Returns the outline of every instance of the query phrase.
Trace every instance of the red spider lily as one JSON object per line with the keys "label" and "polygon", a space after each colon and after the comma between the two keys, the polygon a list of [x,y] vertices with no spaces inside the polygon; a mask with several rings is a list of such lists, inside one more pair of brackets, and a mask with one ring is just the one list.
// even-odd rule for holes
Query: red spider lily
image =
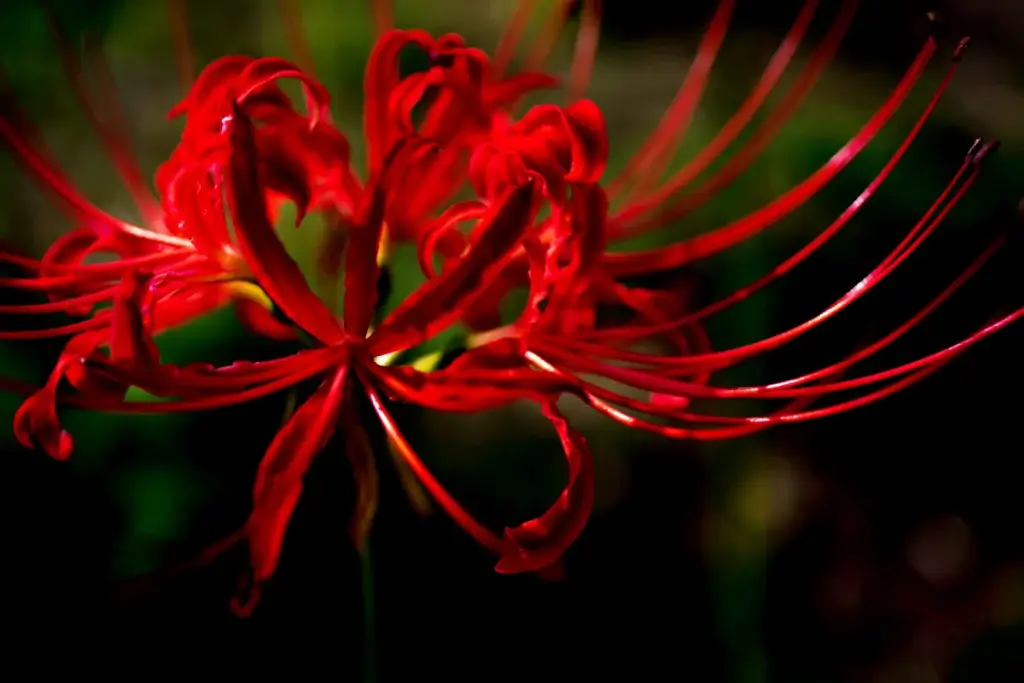
{"label": "red spider lily", "polygon": [[[166,226],[189,237],[190,253],[210,273],[146,270],[124,256],[103,268],[124,277],[110,314],[76,307],[94,332],[73,336],[46,386],[28,398],[16,417],[17,434],[25,444],[38,443],[56,457],[68,457],[72,441],[58,424],[55,408],[59,382],[66,377],[79,392],[66,400],[99,409],[164,412],[230,405],[327,372],[325,383],[293,417],[269,449],[254,492],[254,512],[247,526],[255,585],[268,578],[276,565],[285,526],[298,496],[305,468],[341,419],[356,467],[367,468],[372,461],[361,452],[360,425],[347,413],[349,376],[359,378],[395,445],[434,496],[476,539],[500,555],[499,571],[527,571],[548,566],[579,533],[590,509],[590,459],[582,439],[568,428],[553,401],[572,385],[547,373],[478,371],[416,376],[396,374],[389,386],[376,377],[386,373],[371,360],[368,335],[378,274],[377,255],[387,217],[392,226],[410,225],[417,203],[435,204],[457,188],[452,169],[465,176],[471,146],[486,138],[498,113],[528,88],[553,83],[551,76],[493,79],[484,53],[463,48],[458,36],[434,40],[424,33],[392,31],[381,37],[367,71],[367,108],[370,178],[364,188],[349,170],[347,141],[330,125],[327,94],[315,80],[281,59],[224,58],[207,68],[172,114],[188,117],[181,143],[157,175]],[[570,484],[548,514],[496,536],[467,514],[426,471],[392,422],[373,383],[408,397],[421,393],[420,403],[452,410],[476,410],[528,397],[541,402],[563,440],[570,469]],[[217,274],[232,279],[249,275],[322,348],[277,361],[224,368],[162,366],[150,335],[167,326],[150,318],[174,312],[172,295],[157,286],[174,278],[185,286],[201,285]],[[399,308],[377,331],[397,339],[428,336],[460,317],[461,305],[501,263],[536,217],[542,195],[524,166],[512,188],[471,207],[479,223],[473,239],[473,253],[417,293],[416,304]],[[314,208],[348,219],[344,325],[307,286],[300,270],[282,249],[266,210],[282,198],[295,202],[301,215]],[[414,42],[451,65],[397,82],[398,48]],[[308,114],[299,114],[275,83],[279,78],[296,78],[303,83]],[[127,386],[138,386],[158,396],[179,398],[174,404],[126,404],[121,397]],[[436,89],[424,122],[414,128],[409,112],[428,86]],[[598,173],[604,162],[604,133],[597,113],[598,130],[590,134]],[[35,161],[23,130],[8,138],[23,160]],[[413,191],[410,180],[438,179],[427,199]],[[41,277],[9,283],[51,292],[56,286]],[[375,492],[365,491],[361,508],[372,509]],[[365,534],[364,510],[354,523],[357,536]],[[234,235],[231,239],[222,199],[225,192]],[[111,348],[108,356],[94,352],[104,342]],[[587,180],[595,172],[569,173]],[[395,103],[381,114],[380,101]],[[49,183],[64,192],[68,184]]]}
{"label": "red spider lily", "polygon": [[[75,334],[46,387],[19,412],[17,435],[26,446],[37,442],[55,457],[67,458],[72,441],[56,425],[52,390],[65,375],[78,387],[78,360],[102,345],[113,346],[110,311],[91,315],[95,306],[116,302],[119,280],[144,278],[159,317],[143,327],[151,335],[233,301],[241,319],[251,330],[278,339],[294,338],[293,332],[270,315],[261,292],[245,283],[250,274],[234,243],[218,203],[201,211],[195,196],[211,187],[209,138],[217,133],[232,101],[257,123],[258,163],[271,205],[290,199],[298,208],[298,220],[314,209],[346,223],[365,192],[350,168],[348,140],[330,124],[329,97],[322,86],[290,63],[279,59],[222,58],[206,69],[171,115],[189,114],[181,143],[156,176],[162,209],[148,195],[118,121],[98,107],[111,104],[112,87],[99,98],[91,97],[82,78],[83,66],[58,31],[60,52],[81,103],[149,222],[145,230],[107,215],[89,204],[50,161],[32,129],[8,96],[0,125],[0,133],[29,172],[62,201],[79,228],[57,242],[39,262],[0,252],[0,259],[32,271],[32,278],[0,280],[0,285],[48,293],[50,304],[4,307],[0,312],[15,314],[67,313],[89,319],[52,329],[0,333],[0,339],[28,339]],[[486,133],[501,111],[531,89],[553,85],[556,79],[540,73],[497,79],[482,51],[467,49],[457,35],[433,39],[423,31],[395,32],[380,41],[368,65],[366,117],[371,179],[379,170],[381,150],[412,129],[411,110],[430,88],[434,92],[430,112],[419,128],[445,147],[404,163],[404,185],[394,187],[386,208],[392,236],[399,239],[418,230],[415,219],[459,188],[466,150]],[[406,44],[415,44],[447,64],[399,81],[397,74],[397,54]],[[274,81],[294,77],[304,82],[308,114],[300,114]],[[335,230],[324,252],[323,265],[336,272],[346,232]],[[83,265],[84,258],[97,253],[113,254],[117,260],[101,266]]]}
{"label": "red spider lily", "polygon": [[[731,350],[713,351],[700,322],[788,273],[847,224],[890,174],[939,102],[966,44],[957,47],[951,67],[900,147],[854,203],[807,246],[751,285],[697,311],[679,291],[628,287],[625,278],[673,269],[725,250],[767,229],[810,199],[864,149],[900,108],[938,49],[930,38],[895,89],[859,132],[818,171],[770,204],[723,227],[687,241],[644,252],[610,252],[607,245],[685,217],[749,166],[810,90],[835,52],[857,5],[847,0],[796,81],[727,163],[702,183],[695,180],[767,103],[818,7],[808,0],[749,98],[702,153],[665,181],[662,174],[684,135],[731,17],[734,2],[723,0],[680,91],[661,124],[619,176],[601,185],[609,146],[603,118],[595,103],[580,99],[596,46],[597,2],[586,2],[567,106],[541,105],[516,118],[511,108],[526,90],[554,83],[547,76],[502,77],[532,3],[525,0],[492,61],[452,35],[435,40],[423,32],[384,30],[367,65],[364,128],[369,150],[368,179],[361,183],[350,168],[347,141],[331,124],[326,91],[308,72],[280,59],[225,58],[209,66],[173,113],[187,116],[182,142],[157,176],[165,218],[149,232],[95,218],[26,141],[25,129],[0,118],[5,137],[29,168],[44,178],[120,259],[107,266],[86,266],[71,258],[38,264],[6,257],[39,272],[22,285],[50,293],[55,309],[80,313],[104,296],[115,303],[109,311],[92,312],[72,339],[52,378],[19,412],[19,434],[61,457],[71,448],[53,409],[62,376],[79,389],[67,401],[100,410],[150,412],[197,410],[239,404],[319,376],[321,384],[275,437],[257,473],[252,513],[245,527],[253,570],[247,596],[235,606],[245,613],[276,566],[287,523],[301,493],[304,474],[339,422],[361,487],[352,534],[361,543],[374,508],[376,479],[354,403],[364,392],[396,450],[442,507],[473,537],[499,557],[499,572],[535,571],[554,562],[582,530],[592,503],[592,464],[583,439],[566,424],[554,401],[570,393],[618,422],[673,437],[711,439],[741,436],[781,422],[806,420],[861,406],[917,381],[1024,313],[1018,310],[945,350],[887,371],[841,380],[837,376],[901,336],[959,288],[997,247],[996,243],[918,314],[865,349],[811,374],[762,386],[724,388],[710,384],[713,372],[777,348],[833,317],[883,280],[929,236],[968,189],[992,144],[975,146],[933,205],[886,259],[829,309],[791,330]],[[449,494],[414,453],[386,408],[385,397],[439,410],[475,412],[525,398],[540,404],[562,440],[569,471],[566,489],[546,514],[497,535],[482,525]],[[314,348],[273,361],[218,367],[161,365],[150,335],[195,313],[175,303],[175,295],[249,277],[313,342]],[[321,210],[345,226],[326,264],[344,273],[343,315],[314,293],[276,235],[271,214],[282,199],[296,203],[300,216]],[[426,281],[372,330],[384,232],[415,242]],[[410,351],[461,320],[477,330],[468,349],[450,366],[428,372],[379,360]],[[790,399],[771,414],[740,417],[695,413],[691,399]],[[406,44],[418,45],[435,61],[429,71],[398,79],[396,54]],[[528,288],[527,304],[513,322],[501,321],[498,306],[519,286]],[[880,384],[859,397],[810,411],[809,403],[829,393]],[[275,83],[280,78],[298,79],[304,86],[306,113],[300,113]],[[676,347],[670,357],[639,353],[633,345],[661,335]],[[110,393],[128,385],[174,401],[137,404]],[[594,375],[649,393],[643,401],[585,379]],[[598,315],[609,306],[626,309],[628,320],[607,326]],[[119,245],[145,239],[164,245],[137,253]],[[477,199],[449,203],[467,180]],[[554,31],[565,20],[565,5],[548,22]],[[411,111],[422,102],[427,112],[416,124]],[[668,427],[633,414],[678,421]]]}
{"label": "red spider lily", "polygon": [[[553,403],[559,395],[575,387],[550,373],[537,373],[528,369],[453,368],[428,374],[405,368],[381,368],[372,357],[374,345],[384,338],[391,347],[415,345],[420,338],[450,324],[459,314],[462,302],[473,296],[488,273],[520,242],[517,236],[533,224],[540,202],[538,183],[524,172],[518,185],[494,201],[479,221],[479,236],[467,256],[442,276],[431,280],[367,337],[382,217],[382,200],[388,169],[424,143],[417,139],[399,143],[386,162],[381,182],[357,214],[347,258],[345,316],[340,321],[312,292],[275,235],[268,218],[258,164],[255,127],[237,104],[219,132],[223,147],[211,152],[214,179],[209,190],[196,195],[205,208],[216,206],[224,190],[239,247],[255,277],[296,324],[311,333],[321,347],[280,360],[226,368],[120,365],[104,358],[85,359],[92,376],[116,383],[136,385],[157,395],[179,397],[178,402],[134,406],[87,393],[87,405],[112,410],[137,408],[156,412],[200,409],[242,402],[320,374],[327,374],[319,389],[292,416],[271,445],[261,465],[254,491],[254,510],[246,527],[253,571],[250,601],[276,566],[287,522],[301,492],[302,478],[313,456],[321,449],[339,420],[344,424],[349,453],[362,468],[369,462],[361,427],[350,412],[352,378],[358,379],[396,448],[434,497],[475,539],[499,555],[498,571],[519,572],[540,569],[557,559],[582,528],[591,508],[592,466],[583,439],[570,429]],[[491,533],[462,508],[429,473],[402,436],[381,399],[381,389],[395,397],[443,410],[480,410],[523,398],[539,401],[561,437],[570,469],[569,483],[559,500],[543,516],[506,531],[503,538]],[[375,491],[363,491],[362,500],[374,501]],[[355,529],[364,530],[366,521],[357,517]],[[236,605],[243,613],[251,602]]]}

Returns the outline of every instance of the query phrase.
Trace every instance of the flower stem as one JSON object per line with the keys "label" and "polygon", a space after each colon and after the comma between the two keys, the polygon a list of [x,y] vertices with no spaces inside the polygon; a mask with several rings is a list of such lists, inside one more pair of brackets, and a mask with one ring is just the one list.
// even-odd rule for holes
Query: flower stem
{"label": "flower stem", "polygon": [[374,576],[369,542],[368,539],[360,553],[364,621],[363,626],[364,636],[363,679],[365,683],[373,683],[378,679],[377,668],[377,661],[375,623]]}

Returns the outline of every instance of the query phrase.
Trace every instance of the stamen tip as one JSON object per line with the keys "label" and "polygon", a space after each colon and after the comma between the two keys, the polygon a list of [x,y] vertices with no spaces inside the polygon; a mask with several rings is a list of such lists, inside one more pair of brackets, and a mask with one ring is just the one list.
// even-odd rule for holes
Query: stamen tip
{"label": "stamen tip", "polygon": [[969,36],[963,36],[959,41],[953,53],[953,61],[958,62],[960,61],[970,45],[972,38]]}
{"label": "stamen tip", "polygon": [[983,138],[977,137],[973,142],[966,155],[967,158],[971,158],[978,150],[984,142]]}
{"label": "stamen tip", "polygon": [[976,167],[979,167],[989,155],[995,152],[1000,147],[1001,143],[999,140],[992,140],[979,146],[980,138],[972,147],[972,152],[970,155],[972,164]]}

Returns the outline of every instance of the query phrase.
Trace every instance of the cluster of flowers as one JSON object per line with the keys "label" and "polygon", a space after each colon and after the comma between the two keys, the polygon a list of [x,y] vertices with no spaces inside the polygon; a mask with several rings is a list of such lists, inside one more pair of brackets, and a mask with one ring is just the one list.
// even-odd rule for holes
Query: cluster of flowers
{"label": "cluster of flowers", "polygon": [[[498,572],[533,572],[553,563],[582,531],[592,504],[593,466],[584,439],[568,425],[555,402],[569,394],[619,423],[675,438],[722,439],[849,410],[911,385],[1020,315],[1015,313],[928,357],[883,372],[837,379],[913,327],[977,270],[996,244],[913,318],[867,347],[815,372],[763,386],[714,386],[712,373],[779,347],[845,309],[887,277],[930,235],[973,181],[989,145],[976,145],[924,216],[881,263],[825,311],[792,329],[733,349],[713,350],[701,323],[792,270],[847,224],[892,171],[941,98],[966,43],[957,48],[947,73],[897,151],[861,195],[812,241],[767,274],[724,298],[697,309],[682,289],[632,286],[638,276],[676,269],[731,248],[770,227],[808,201],[861,152],[900,108],[938,49],[930,37],[893,91],[853,138],[807,179],[762,208],[692,239],[645,251],[610,251],[609,245],[683,219],[750,166],[819,79],[853,18],[856,2],[846,1],[788,89],[768,104],[818,8],[808,0],[749,96],[708,146],[678,172],[665,173],[696,109],[733,12],[734,1],[720,2],[691,69],[659,126],[616,178],[603,180],[609,144],[601,109],[582,97],[597,43],[597,2],[584,2],[567,106],[543,104],[517,114],[523,95],[559,84],[540,69],[569,10],[557,8],[520,74],[507,74],[532,2],[515,15],[493,59],[454,36],[383,27],[365,70],[364,131],[368,162],[363,177],[351,168],[349,143],[332,121],[327,90],[306,69],[280,58],[225,57],[207,66],[171,114],[186,117],[180,143],[155,175],[159,202],[148,195],[119,128],[93,115],[95,127],[145,216],[144,225],[131,225],[93,206],[56,167],[9,97],[0,115],[0,136],[23,167],[57,198],[75,226],[38,260],[0,251],[0,261],[24,270],[26,276],[1,279],[0,285],[46,295],[39,303],[0,307],[2,315],[64,313],[75,321],[52,329],[0,331],[0,339],[68,338],[44,387],[7,386],[27,394],[13,421],[19,441],[63,461],[74,445],[58,419],[58,403],[117,413],[191,411],[241,404],[319,377],[320,387],[296,409],[268,448],[255,479],[252,513],[243,529],[251,557],[251,586],[236,608],[247,611],[278,561],[286,528],[311,461],[337,428],[361,483],[352,533],[361,543],[376,504],[376,475],[354,402],[368,399],[394,448],[453,521],[498,557]],[[442,411],[479,411],[522,400],[536,401],[560,438],[569,472],[564,490],[545,514],[498,534],[480,523],[446,491],[409,446],[387,407],[394,400]],[[153,337],[228,304],[253,334],[308,341],[309,348],[288,357],[220,366],[164,364]],[[296,204],[299,220],[316,211],[330,228],[317,264],[330,292],[344,288],[340,307],[316,294],[274,231],[282,202]],[[416,245],[423,285],[375,322],[383,246],[389,241]],[[477,332],[469,348],[444,368],[393,362],[458,322]],[[764,416],[724,416],[695,412],[693,400],[753,398],[783,402]],[[764,114],[736,153],[713,173],[697,180],[760,112]],[[398,54],[411,46],[428,55],[430,68],[402,77]],[[502,306],[516,289],[529,294],[515,319],[502,318]],[[808,404],[831,393],[861,388],[867,392],[814,410]],[[296,104],[278,85],[283,78],[300,82],[304,101]],[[656,338],[672,347],[671,354],[640,352],[636,345]],[[125,399],[127,387],[139,387],[164,401],[134,402]],[[78,80],[75,91],[91,113],[98,103]],[[82,70],[73,51],[63,52],[72,74]]]}

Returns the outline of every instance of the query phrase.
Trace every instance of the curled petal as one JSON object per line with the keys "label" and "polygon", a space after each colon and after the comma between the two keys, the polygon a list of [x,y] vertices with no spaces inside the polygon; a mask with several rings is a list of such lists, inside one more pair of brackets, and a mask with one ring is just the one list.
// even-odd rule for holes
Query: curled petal
{"label": "curled petal", "polygon": [[237,103],[243,106],[250,95],[261,92],[266,86],[280,79],[292,78],[301,81],[306,98],[311,130],[321,119],[329,119],[330,95],[324,86],[289,61],[279,58],[268,57],[256,60],[248,64],[239,76]]}
{"label": "curled petal", "polygon": [[397,131],[391,130],[389,106],[392,92],[399,85],[398,56],[402,49],[411,44],[417,45],[429,53],[435,42],[428,32],[420,30],[407,31],[390,30],[379,38],[367,62],[364,84],[364,111],[363,128],[368,147],[369,172],[371,177],[377,175],[383,167],[385,157],[395,141],[393,137]]}
{"label": "curled petal", "polygon": [[598,182],[605,168],[608,154],[608,139],[606,126],[603,115],[595,103],[588,100],[580,100],[564,109],[554,105],[543,105],[532,108],[515,127],[517,131],[526,136],[541,134],[552,147],[566,146],[561,155],[567,155],[566,180],[572,182]]}
{"label": "curled petal", "polygon": [[582,531],[589,517],[593,503],[593,468],[592,457],[583,437],[570,427],[553,402],[544,406],[544,414],[553,424],[561,440],[569,469],[568,482],[563,492],[553,506],[541,516],[513,528],[506,529],[504,538],[506,546],[496,567],[498,573],[519,573],[539,570],[554,563],[576,539]]}
{"label": "curled petal", "polygon": [[94,352],[101,339],[96,333],[78,335],[69,340],[46,384],[24,401],[15,414],[13,427],[16,438],[26,448],[41,448],[54,459],[63,461],[69,458],[73,450],[73,438],[60,424],[56,409],[57,389],[69,367],[83,362],[83,358]]}
{"label": "curled petal", "polygon": [[56,409],[56,390],[49,384],[24,401],[16,413],[14,419],[14,433],[19,442],[26,448],[40,447],[52,458],[63,461],[69,458],[73,450],[73,438],[60,424]]}
{"label": "curled petal", "polygon": [[291,200],[297,207],[296,226],[311,211],[340,205],[350,211],[360,190],[350,168],[350,147],[348,141],[336,128],[322,121],[311,129],[307,118],[295,115],[264,126],[255,131],[262,178],[267,188]]}
{"label": "curled petal", "polygon": [[486,198],[497,198],[509,188],[520,184],[529,176],[527,167],[520,155],[501,149],[494,145],[488,144],[477,148],[470,159],[469,170],[469,178],[478,196]]}
{"label": "curled petal", "polygon": [[519,287],[527,287],[530,283],[530,276],[528,264],[523,258],[509,263],[467,307],[461,322],[475,332],[483,332],[500,327],[503,321],[502,307],[507,297],[508,293]]}
{"label": "curled petal", "polygon": [[550,105],[535,106],[504,135],[496,136],[477,148],[470,163],[470,179],[481,196],[495,196],[511,184],[518,184],[515,178],[523,173],[515,162],[544,178],[546,192],[555,203],[561,205],[566,201],[566,183],[596,183],[604,172],[608,154],[607,133],[603,116],[595,104],[584,99],[566,108]]}
{"label": "curled petal", "polygon": [[219,58],[207,66],[195,81],[187,97],[172,108],[167,118],[173,118],[186,113],[198,103],[203,102],[240,75],[247,65],[253,62],[252,58],[245,56],[233,55]]}
{"label": "curled petal", "polygon": [[435,248],[448,258],[456,258],[462,254],[466,246],[465,240],[462,235],[454,226],[461,222],[478,219],[486,213],[486,206],[478,201],[467,201],[454,204],[444,211],[441,216],[432,223],[420,234],[417,246],[417,256],[421,270],[426,277],[436,277],[434,265]]}

